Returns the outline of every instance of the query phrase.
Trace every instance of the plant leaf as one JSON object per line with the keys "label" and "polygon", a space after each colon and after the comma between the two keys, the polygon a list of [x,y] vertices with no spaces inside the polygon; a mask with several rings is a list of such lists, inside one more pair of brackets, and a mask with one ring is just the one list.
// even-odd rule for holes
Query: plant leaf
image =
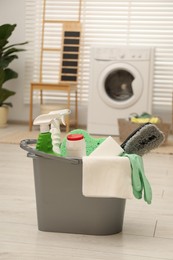
{"label": "plant leaf", "polygon": [[3,84],[7,81],[18,77],[18,73],[7,67],[9,66],[9,65],[13,60],[18,58],[17,52],[25,51],[26,50],[20,47],[18,49],[17,46],[19,46],[27,44],[29,42],[25,42],[8,45],[8,39],[12,34],[16,26],[16,24],[4,24],[0,26],[0,107],[4,104],[9,105],[7,106],[11,106],[13,105],[9,102],[5,102],[8,98],[16,93],[16,92],[3,88]]}
{"label": "plant leaf", "polygon": [[6,68],[13,60],[18,58],[18,56],[16,55],[9,55],[11,56],[0,57],[0,67],[2,68]]}
{"label": "plant leaf", "polygon": [[[3,106],[4,105],[8,106],[13,107],[12,103],[10,102],[3,102]],[[0,104],[0,106],[1,106],[1,105]]]}
{"label": "plant leaf", "polygon": [[5,75],[4,71],[1,67],[0,70],[0,89],[2,86],[4,81]]}
{"label": "plant leaf", "polygon": [[8,42],[7,40],[11,35],[16,26],[16,24],[10,25],[12,24],[4,24],[0,26],[0,40],[1,38],[0,44],[0,48],[1,48],[7,44]]}
{"label": "plant leaf", "polygon": [[4,74],[5,74],[3,83],[7,81],[18,77],[18,73],[13,70],[9,68],[8,68],[4,70]]}
{"label": "plant leaf", "polygon": [[11,54],[17,52],[25,51],[25,49],[9,48],[11,49],[8,49],[8,50],[4,52],[3,57],[9,56]]}
{"label": "plant leaf", "polygon": [[3,48],[2,50],[3,46],[4,46],[9,43],[8,42],[6,39],[0,39],[0,45],[1,53],[0,53],[1,55]]}
{"label": "plant leaf", "polygon": [[9,68],[5,69],[4,70],[0,68],[0,88],[2,88],[3,83],[5,83],[7,81],[18,77],[18,73],[13,70]]}
{"label": "plant leaf", "polygon": [[15,95],[16,92],[6,89],[2,88],[0,90],[0,106],[2,106],[4,104],[5,100],[9,98],[10,96]]}
{"label": "plant leaf", "polygon": [[17,46],[19,46],[23,45],[28,44],[28,41],[25,42],[19,43],[18,43],[7,46],[2,48],[3,51],[10,48]]}

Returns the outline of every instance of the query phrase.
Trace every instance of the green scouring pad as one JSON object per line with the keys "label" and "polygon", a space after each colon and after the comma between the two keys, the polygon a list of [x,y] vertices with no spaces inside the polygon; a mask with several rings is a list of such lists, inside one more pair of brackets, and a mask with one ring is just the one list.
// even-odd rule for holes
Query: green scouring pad
{"label": "green scouring pad", "polygon": [[[86,144],[86,154],[87,156],[95,150],[106,138],[93,138],[87,131],[80,129],[75,129],[68,133],[71,134],[82,134],[84,137]],[[67,138],[66,137],[62,140],[61,147],[61,156],[66,156],[66,142]]]}

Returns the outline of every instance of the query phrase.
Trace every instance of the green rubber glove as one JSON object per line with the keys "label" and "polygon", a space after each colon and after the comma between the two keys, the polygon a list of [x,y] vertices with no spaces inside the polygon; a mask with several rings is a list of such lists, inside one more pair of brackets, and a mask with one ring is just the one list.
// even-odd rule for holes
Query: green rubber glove
{"label": "green rubber glove", "polygon": [[144,173],[144,170],[143,161],[141,157],[138,157],[138,165],[141,167],[139,167],[141,179],[143,183],[142,182],[144,189],[144,200],[149,204],[151,204],[152,198],[152,190],[149,182],[146,177]]}
{"label": "green rubber glove", "polygon": [[138,199],[141,199],[143,190],[144,190],[144,200],[149,204],[151,204],[152,196],[152,190],[150,185],[144,173],[144,169],[142,157],[135,154],[129,154],[123,153],[122,156],[125,156],[129,158],[131,166],[131,172],[132,184],[133,192],[134,196]]}
{"label": "green rubber glove", "polygon": [[124,153],[123,156],[128,157],[130,161],[131,167],[131,175],[132,187],[134,196],[138,199],[141,199],[142,197],[142,192],[143,188],[140,176],[140,173],[138,168],[138,164],[136,162],[136,155],[134,154],[128,154]]}

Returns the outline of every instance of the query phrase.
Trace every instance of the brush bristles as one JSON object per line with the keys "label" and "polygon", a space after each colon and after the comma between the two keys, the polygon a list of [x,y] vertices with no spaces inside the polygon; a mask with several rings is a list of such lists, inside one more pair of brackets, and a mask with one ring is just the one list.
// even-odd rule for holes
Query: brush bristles
{"label": "brush bristles", "polygon": [[147,153],[151,150],[155,149],[160,146],[163,142],[165,138],[164,134],[160,131],[156,125],[152,124],[146,124],[136,132],[133,136],[128,139],[123,148],[124,149],[126,153],[133,154],[131,153],[137,154],[141,156]]}

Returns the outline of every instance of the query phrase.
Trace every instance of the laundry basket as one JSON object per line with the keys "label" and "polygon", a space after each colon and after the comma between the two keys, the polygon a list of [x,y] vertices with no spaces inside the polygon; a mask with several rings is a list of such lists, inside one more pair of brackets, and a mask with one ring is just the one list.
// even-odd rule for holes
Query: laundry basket
{"label": "laundry basket", "polygon": [[106,235],[118,233],[122,231],[125,207],[125,199],[115,198],[89,198],[82,195],[82,159],[73,159],[51,155],[36,150],[35,147],[36,139],[27,139],[20,142],[20,147],[28,152],[27,156],[33,159],[33,164],[35,184],[35,188],[37,212],[38,229],[42,231],[85,234],[94,235]]}

